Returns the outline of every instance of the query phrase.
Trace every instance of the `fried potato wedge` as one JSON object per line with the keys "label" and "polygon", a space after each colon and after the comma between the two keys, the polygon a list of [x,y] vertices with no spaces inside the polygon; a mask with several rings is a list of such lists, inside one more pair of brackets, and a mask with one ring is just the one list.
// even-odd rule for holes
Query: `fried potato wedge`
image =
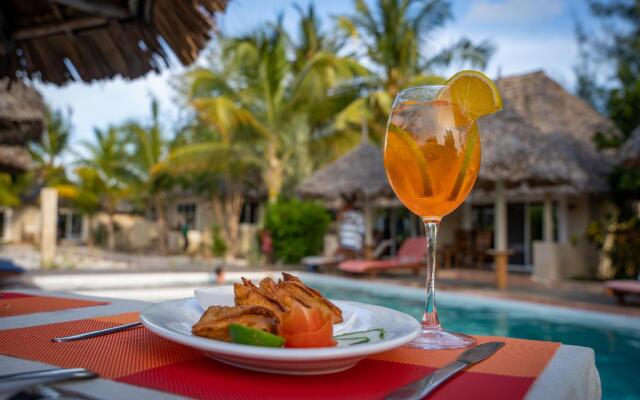
{"label": "fried potato wedge", "polygon": [[265,307],[273,311],[278,317],[280,319],[284,313],[288,311],[288,309],[283,302],[282,302],[265,290],[256,286],[249,280],[242,278],[242,284],[238,283],[234,284],[234,293],[235,297],[234,300],[236,305],[253,305]]}
{"label": "fried potato wedge", "polygon": [[223,306],[210,306],[204,313],[196,324],[192,328],[192,333],[195,335],[223,341],[231,342],[231,339],[228,328],[230,324],[237,324],[253,328],[262,330],[269,333],[277,334],[280,321],[278,317],[271,309],[255,305],[241,305],[233,307]]}
{"label": "fried potato wedge", "polygon": [[288,295],[294,298],[307,307],[317,307],[321,310],[331,314],[333,318],[333,324],[343,322],[342,312],[340,308],[327,299],[318,291],[305,285],[300,279],[283,271],[283,280],[278,283],[278,287],[284,289]]}

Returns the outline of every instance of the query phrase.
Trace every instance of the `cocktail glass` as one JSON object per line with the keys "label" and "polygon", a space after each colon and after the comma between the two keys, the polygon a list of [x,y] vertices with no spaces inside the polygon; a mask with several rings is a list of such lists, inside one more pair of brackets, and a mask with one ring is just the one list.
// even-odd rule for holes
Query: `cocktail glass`
{"label": "cocktail glass", "polygon": [[426,288],[426,305],[422,322],[422,334],[412,342],[410,346],[423,349],[441,349],[469,347],[476,342],[471,336],[444,331],[439,322],[435,298],[436,242],[438,226],[443,217],[455,210],[465,199],[476,181],[480,166],[480,141],[476,124],[461,106],[452,101],[448,86],[421,86],[404,90],[397,95],[393,105],[386,133],[384,149],[384,163],[389,181],[396,195],[405,206],[423,220],[426,232],[427,275]]}

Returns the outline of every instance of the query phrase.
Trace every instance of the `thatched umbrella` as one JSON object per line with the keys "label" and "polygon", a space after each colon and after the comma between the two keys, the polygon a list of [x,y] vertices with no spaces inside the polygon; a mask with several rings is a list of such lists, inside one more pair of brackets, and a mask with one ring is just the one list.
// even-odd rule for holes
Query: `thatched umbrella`
{"label": "thatched umbrella", "polygon": [[7,79],[0,80],[0,172],[16,173],[26,171],[31,167],[32,159],[26,148],[27,142],[40,140],[45,124],[45,107],[41,96],[36,90],[20,82],[11,82]]}
{"label": "thatched umbrella", "polygon": [[618,154],[618,158],[621,163],[628,167],[640,167],[640,126],[638,126],[632,133],[631,135],[620,148]]}
{"label": "thatched umbrella", "polygon": [[30,141],[39,141],[44,128],[45,122],[45,107],[41,95],[34,89],[21,82],[10,82],[7,78],[0,80],[0,144],[15,145],[23,144]]}
{"label": "thatched umbrella", "polygon": [[0,145],[0,172],[17,173],[26,171],[31,168],[32,163],[32,159],[30,154],[25,147],[17,145]]}
{"label": "thatched umbrella", "polygon": [[214,13],[224,11],[228,0],[193,0],[189,1],[157,0],[7,0],[0,2],[0,25],[3,31],[0,38],[0,77],[39,79],[43,81],[60,85],[71,80],[91,81],[120,76],[129,79],[137,78],[152,70],[157,72],[168,65],[172,54],[184,65],[191,64],[208,42],[214,26]]}
{"label": "thatched umbrella", "polygon": [[297,192],[304,197],[324,198],[330,200],[336,199],[342,196],[351,197],[362,195],[370,198],[380,195],[390,195],[392,192],[386,176],[383,163],[383,157],[381,149],[367,141],[363,141],[353,150],[324,168],[317,171],[302,182],[297,188]]}

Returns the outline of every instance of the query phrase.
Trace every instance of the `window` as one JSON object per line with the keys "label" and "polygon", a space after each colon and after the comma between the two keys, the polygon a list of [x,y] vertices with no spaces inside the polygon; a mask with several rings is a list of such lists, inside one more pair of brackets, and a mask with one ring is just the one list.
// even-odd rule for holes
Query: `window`
{"label": "window", "polygon": [[252,202],[245,202],[242,208],[240,218],[240,223],[251,224],[256,224],[258,221],[258,209],[259,207],[258,203]]}
{"label": "window", "polygon": [[80,239],[82,235],[82,215],[76,212],[67,210],[60,210],[58,216],[57,235],[58,239]]}
{"label": "window", "polygon": [[78,213],[72,213],[71,216],[71,237],[74,238],[80,238],[82,233],[82,216]]}
{"label": "window", "polygon": [[493,230],[494,217],[493,212],[493,205],[474,205],[472,209],[472,213],[473,225],[474,229],[479,230]]}
{"label": "window", "polygon": [[155,221],[157,220],[157,216],[156,207],[154,206],[150,206],[147,212],[147,219],[150,221]]}
{"label": "window", "polygon": [[190,229],[196,228],[196,205],[193,203],[186,203],[184,204],[180,204],[177,206],[177,210],[179,217],[178,224],[183,225],[181,224],[186,223]]}
{"label": "window", "polygon": [[67,213],[60,213],[59,211],[57,221],[57,235],[58,239],[68,239],[67,232],[68,232],[67,227],[68,227],[67,220]]}

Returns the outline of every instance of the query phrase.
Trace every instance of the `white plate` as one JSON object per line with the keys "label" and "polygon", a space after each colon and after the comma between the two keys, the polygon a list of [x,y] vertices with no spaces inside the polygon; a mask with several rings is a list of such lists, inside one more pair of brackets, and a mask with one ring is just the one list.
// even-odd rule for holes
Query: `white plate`
{"label": "white plate", "polygon": [[[297,375],[308,375],[332,373],[348,369],[367,356],[392,349],[410,342],[418,335],[421,329],[420,323],[409,315],[383,307],[355,302],[333,301],[343,311],[344,323],[334,325],[334,335],[376,328],[385,328],[385,337],[363,344],[325,348],[300,349],[260,347],[225,342],[192,335],[191,328],[199,319],[203,312],[203,308],[195,298],[190,298],[159,303],[144,310],[140,317],[144,325],[154,333],[172,341],[201,350],[216,360],[239,367],[266,372]],[[233,291],[228,286],[196,290],[196,296],[203,305],[233,305]]]}

